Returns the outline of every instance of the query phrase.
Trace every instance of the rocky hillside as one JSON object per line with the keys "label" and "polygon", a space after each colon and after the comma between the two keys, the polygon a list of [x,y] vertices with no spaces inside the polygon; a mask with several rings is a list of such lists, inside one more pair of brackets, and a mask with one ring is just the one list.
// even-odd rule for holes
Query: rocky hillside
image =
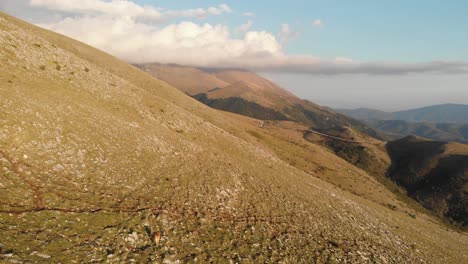
{"label": "rocky hillside", "polygon": [[[258,128],[258,121],[214,110],[200,103],[169,85],[111,56],[76,41],[33,26],[4,14],[0,15],[0,151],[0,261],[14,263],[72,263],[76,262],[131,263],[223,262],[342,263],[463,263],[468,261],[466,250],[468,235],[448,228],[433,218],[422,213],[415,218],[407,214],[411,209],[362,171],[320,147],[306,142],[290,130],[286,133],[280,126],[268,130]],[[341,187],[334,184],[337,179],[347,184]],[[381,203],[396,204],[393,209]]]}
{"label": "rocky hillside", "polygon": [[392,160],[392,165],[388,173],[388,177],[395,181],[400,185],[405,187],[409,195],[420,202],[426,207],[464,226],[468,225],[468,201],[467,197],[468,183],[468,146],[455,143],[448,143],[424,140],[413,136],[410,136],[399,140],[387,143],[388,152]]}

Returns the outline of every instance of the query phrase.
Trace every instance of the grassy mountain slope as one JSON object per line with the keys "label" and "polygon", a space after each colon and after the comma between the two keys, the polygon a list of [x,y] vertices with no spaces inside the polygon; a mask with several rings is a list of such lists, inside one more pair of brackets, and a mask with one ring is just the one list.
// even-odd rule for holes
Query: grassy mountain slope
{"label": "grassy mountain slope", "polygon": [[407,189],[409,195],[421,202],[424,206],[433,210],[440,214],[452,219],[462,225],[467,225],[468,213],[468,200],[466,194],[468,187],[468,146],[456,143],[448,143],[424,140],[413,136],[410,136],[399,140],[387,143],[387,148],[392,161],[392,166],[388,172],[388,176],[399,184]]}
{"label": "grassy mountain slope", "polygon": [[378,178],[382,178],[390,166],[390,160],[385,149],[385,142],[380,141],[356,131],[349,127],[336,127],[334,128],[319,130],[319,132],[336,137],[355,141],[356,143],[352,142],[342,141],[341,140],[317,135],[309,131],[306,131],[304,136],[307,140],[321,144],[332,150],[337,155],[374,176]]}
{"label": "grassy mountain slope", "polygon": [[281,113],[270,108],[267,108],[256,103],[248,101],[238,97],[230,97],[218,99],[212,99],[208,98],[206,94],[196,94],[193,98],[213,108],[225,111],[233,112],[263,120],[287,120],[287,117]]}
{"label": "grassy mountain slope", "polygon": [[[145,64],[138,67],[174,86],[182,91],[187,93],[217,109],[227,111],[261,119],[274,120],[281,120],[286,119],[306,123],[315,127],[326,128],[343,125],[351,126],[377,137],[378,134],[359,122],[333,111],[297,97],[266,79],[254,73],[245,70],[229,69],[205,69],[173,65]],[[179,76],[191,76],[186,80],[192,80],[180,84]],[[220,86],[218,80],[225,82],[226,86]]]}
{"label": "grassy mountain slope", "polygon": [[[193,95],[200,93],[204,93],[217,87],[224,87],[228,85],[227,82],[201,70],[193,67],[185,67],[177,65],[148,64],[144,65],[136,65],[152,73],[155,77],[164,81],[171,80],[174,87],[180,87],[181,90],[188,94]],[[195,83],[194,81],[195,76],[197,81]]]}
{"label": "grassy mountain slope", "polygon": [[[453,143],[436,142],[427,140],[403,140],[386,143],[369,137],[347,127],[338,127],[333,129],[321,130],[320,132],[333,136],[354,141],[348,142],[333,138],[320,136],[308,131],[304,132],[304,139],[322,145],[331,150],[338,156],[365,171],[375,179],[390,190],[401,199],[417,210],[423,211],[415,204],[415,200],[436,214],[457,225],[466,226],[466,211],[468,207],[463,191],[466,184],[466,177],[463,173],[467,166],[468,150],[465,146]],[[450,150],[459,149],[455,157],[444,158],[445,156],[453,154]],[[428,173],[427,168],[438,163],[437,168],[432,172]],[[416,187],[411,185],[410,178],[418,182]],[[420,198],[420,191],[425,192],[425,198]],[[436,205],[431,204],[433,199],[438,200]],[[439,177],[438,181],[430,180],[434,177]],[[389,208],[393,208],[394,204],[388,203]],[[424,144],[434,147],[423,148]],[[440,189],[443,189],[443,194],[439,195]],[[424,164],[418,167],[412,165],[417,164]],[[424,190],[415,191],[415,188],[420,188]],[[414,198],[412,202],[408,196]],[[446,147],[445,151],[441,146]],[[423,155],[429,155],[429,158]]]}
{"label": "grassy mountain slope", "polygon": [[[256,141],[274,151],[277,156],[292,166],[297,168],[353,194],[410,217],[425,217],[424,215],[435,215],[432,211],[425,209],[416,201],[407,196],[406,190],[398,185],[390,179],[385,176],[390,164],[390,159],[385,148],[385,143],[355,131],[349,128],[342,129],[336,128],[325,132],[341,137],[348,135],[350,139],[361,141],[367,143],[346,143],[309,133],[307,125],[289,121],[266,121],[263,128],[258,127],[259,120],[237,115],[230,115],[243,122],[243,126],[250,135],[254,136]],[[440,221],[434,218],[429,221]]]}
{"label": "grassy mountain slope", "polygon": [[298,98],[267,80],[251,72],[237,69],[230,69],[222,70],[198,68],[186,66],[161,64],[154,63],[152,64],[136,65],[140,68],[148,72],[154,76],[170,84],[184,92],[192,96],[199,94],[206,93],[209,98],[214,99],[233,97],[239,97],[259,104],[265,107],[271,108],[278,110],[290,104],[298,102]]}
{"label": "grassy mountain slope", "polygon": [[[467,234],[445,228],[432,218],[422,214],[415,219],[400,211],[392,210],[363,196],[356,195],[317,178],[359,178],[366,173],[319,147],[288,140],[284,133],[262,132],[252,120],[210,109],[172,87],[111,56],[71,39],[37,28],[0,13],[0,190],[0,242],[3,246],[0,255],[1,261],[18,262],[187,262],[197,260],[201,262],[325,262],[433,262],[464,263],[468,258],[464,250],[468,242]],[[390,196],[375,193],[376,199],[394,199]],[[295,160],[296,164],[287,164],[287,156]],[[161,240],[153,240],[153,234],[161,235]],[[386,190],[374,181],[377,190]],[[306,158],[318,163],[307,162]]]}

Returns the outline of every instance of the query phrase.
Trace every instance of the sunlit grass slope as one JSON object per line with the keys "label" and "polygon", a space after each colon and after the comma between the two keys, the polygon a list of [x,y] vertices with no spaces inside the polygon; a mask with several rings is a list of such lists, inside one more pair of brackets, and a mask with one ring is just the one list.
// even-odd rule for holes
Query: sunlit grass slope
{"label": "sunlit grass slope", "polygon": [[[230,261],[251,263],[276,262],[298,263],[353,262],[410,263],[425,262],[462,263],[467,261],[466,250],[468,239],[466,234],[447,229],[424,215],[413,218],[364,197],[358,196],[315,177],[321,171],[312,172],[285,162],[284,154],[294,157],[295,145],[262,131],[255,132],[249,121],[208,108],[166,84],[111,56],[68,38],[35,27],[1,13],[0,22],[0,223],[1,262],[82,263],[97,262],[128,263],[192,261],[221,263]],[[336,168],[324,157],[337,157],[320,149],[311,159],[323,155],[323,163],[337,170],[329,177],[345,177],[353,166],[336,158]],[[256,140],[260,137],[268,137],[268,144]]]}

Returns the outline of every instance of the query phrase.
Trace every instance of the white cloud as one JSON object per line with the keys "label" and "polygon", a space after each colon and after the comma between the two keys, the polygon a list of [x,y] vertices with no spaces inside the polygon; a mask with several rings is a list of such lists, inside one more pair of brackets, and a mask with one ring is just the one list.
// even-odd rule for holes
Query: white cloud
{"label": "white cloud", "polygon": [[227,13],[231,13],[233,12],[231,8],[227,5],[225,4],[221,4],[215,7],[211,7],[204,9],[203,8],[191,9],[180,11],[168,11],[164,13],[164,14],[170,18],[177,17],[189,17],[204,18],[210,15],[221,15]]}
{"label": "white cloud", "polygon": [[255,13],[251,12],[245,12],[244,11],[243,16],[248,17],[254,17],[255,15]]}
{"label": "white cloud", "polygon": [[316,19],[312,21],[312,25],[315,27],[322,27],[324,26],[324,22],[323,24],[322,20],[318,19]]}
{"label": "white cloud", "polygon": [[207,67],[234,67],[245,68],[256,71],[319,74],[331,75],[338,74],[361,74],[388,75],[431,72],[446,73],[468,73],[468,64],[461,62],[449,62],[439,61],[423,63],[373,62],[358,62],[348,58],[340,57],[332,59],[322,59],[317,57],[300,55],[293,56],[284,53],[281,42],[289,40],[297,36],[297,32],[292,31],[287,24],[283,25],[280,33],[279,40],[271,33],[264,31],[247,31],[242,38],[233,38],[228,27],[223,25],[199,24],[191,22],[184,22],[158,27],[139,22],[132,18],[102,15],[98,16],[85,16],[77,18],[67,18],[56,23],[42,24],[41,26],[77,39],[103,50],[132,63],[158,62]]}
{"label": "white cloud", "polygon": [[280,30],[279,34],[278,32],[278,37],[281,43],[284,43],[289,41],[295,38],[299,35],[299,32],[295,31],[292,30],[289,24],[282,24]]}
{"label": "white cloud", "polygon": [[[232,35],[229,27],[220,24],[196,23],[190,21],[171,23],[171,18],[197,18],[209,15],[220,15],[233,11],[226,4],[213,7],[173,11],[155,7],[138,5],[131,1],[115,0],[111,1],[93,0],[74,1],[70,0],[30,0],[27,6],[22,5],[23,14],[27,20],[30,14],[49,14],[47,22],[40,23],[41,26],[82,41],[132,63],[156,62],[163,63],[172,63],[208,67],[234,67],[245,68],[256,71],[317,74],[364,74],[383,75],[434,72],[439,73],[468,73],[468,63],[440,61],[420,63],[376,62],[361,62],[342,57],[327,59],[304,55],[287,55],[283,48],[285,43],[298,36],[298,32],[291,29],[288,23],[281,25],[280,31],[277,35],[264,31],[251,31],[253,21],[249,21],[235,29],[234,33],[244,33],[238,37]],[[16,4],[17,0],[0,0]]]}
{"label": "white cloud", "polygon": [[102,16],[87,16],[76,18],[67,18],[56,23],[42,24],[41,26],[64,34],[77,39],[108,52],[132,63],[154,62],[188,64],[202,66],[213,66],[219,63],[241,61],[245,59],[277,56],[282,54],[281,47],[274,36],[266,32],[250,31],[245,33],[244,38],[238,39],[232,38],[228,27],[222,25],[198,24],[191,22],[183,22],[162,27],[154,27],[127,17]]}
{"label": "white cloud", "polygon": [[248,31],[249,31],[253,24],[253,21],[250,20],[248,21],[244,24],[243,24],[236,28],[235,32],[239,34],[242,34],[247,32]]}
{"label": "white cloud", "polygon": [[289,56],[283,63],[274,64],[263,67],[258,67],[254,70],[269,72],[292,73],[318,74],[327,75],[352,74],[387,75],[402,75],[418,73],[458,74],[462,73],[467,75],[468,71],[468,63],[464,62],[442,61],[435,61],[419,63],[406,63],[386,61],[380,62],[363,62],[353,61],[348,59],[338,58],[331,60],[325,60],[314,58],[310,58],[302,56],[294,57]]}
{"label": "white cloud", "polygon": [[221,4],[215,7],[190,9],[177,11],[173,10],[164,10],[149,6],[141,6],[131,1],[123,0],[113,0],[109,2],[98,0],[30,0],[30,6],[37,7],[53,10],[66,12],[86,14],[102,14],[118,16],[125,16],[137,18],[142,18],[156,20],[160,20],[181,17],[190,17],[203,18],[212,15],[220,15],[226,13],[231,13],[232,9],[227,4]]}

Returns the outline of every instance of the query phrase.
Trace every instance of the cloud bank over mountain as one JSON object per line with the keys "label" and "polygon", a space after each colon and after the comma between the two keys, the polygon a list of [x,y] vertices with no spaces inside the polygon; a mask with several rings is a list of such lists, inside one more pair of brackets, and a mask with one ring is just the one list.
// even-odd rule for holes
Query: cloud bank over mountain
{"label": "cloud bank over mountain", "polygon": [[[335,75],[340,74],[359,74],[386,75],[420,73],[468,73],[468,66],[466,62],[436,61],[416,63],[408,63],[383,61],[375,62],[363,62],[341,57],[326,59],[309,55],[290,55],[285,50],[285,45],[299,36],[299,32],[286,23],[282,24],[278,34],[262,30],[252,30],[253,16],[246,12],[237,14],[228,4],[220,4],[215,6],[182,10],[170,10],[148,5],[140,5],[133,1],[115,0],[110,1],[96,0],[40,0],[20,1],[6,0],[0,8],[5,9],[15,7],[26,13],[35,13],[50,14],[49,18],[34,22],[40,26],[74,38],[110,53],[131,63],[143,63],[150,62],[171,63],[207,67],[236,67],[265,72],[278,72]],[[229,15],[245,16],[247,13],[251,17],[248,21],[234,29],[222,24],[211,24],[203,21],[206,17]],[[312,26],[323,26],[322,20],[315,20]]]}

